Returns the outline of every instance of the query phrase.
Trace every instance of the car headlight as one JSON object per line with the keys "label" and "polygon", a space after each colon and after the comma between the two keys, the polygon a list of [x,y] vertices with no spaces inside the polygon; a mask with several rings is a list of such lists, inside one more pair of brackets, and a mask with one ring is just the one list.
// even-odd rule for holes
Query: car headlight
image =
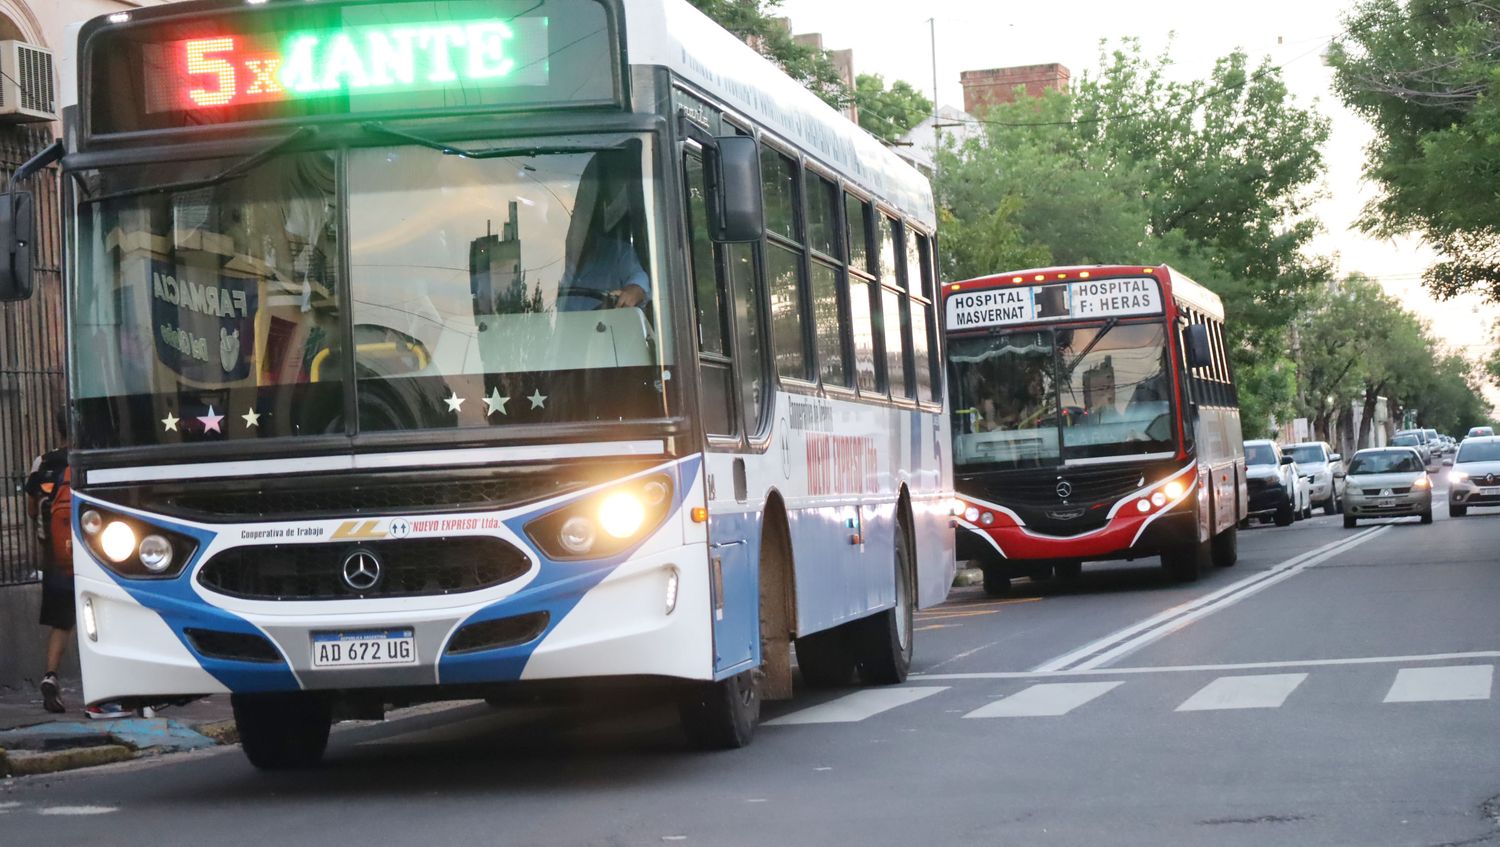
{"label": "car headlight", "polygon": [[1424,475],[1414,480],[1412,487],[1416,490],[1426,490],[1431,488],[1432,484],[1430,479]]}
{"label": "car headlight", "polygon": [[526,535],[550,558],[563,561],[605,558],[620,553],[652,532],[665,520],[672,503],[672,481],[666,475],[656,475],[614,486],[535,519],[525,526]]}
{"label": "car headlight", "polygon": [[1469,482],[1470,478],[1469,474],[1460,470],[1454,469],[1449,472],[1448,477],[1450,483],[1455,484],[1461,484]]}
{"label": "car headlight", "polygon": [[134,579],[169,578],[179,575],[197,548],[197,542],[189,537],[157,527],[143,521],[89,506],[78,517],[83,539],[97,560],[116,575]]}

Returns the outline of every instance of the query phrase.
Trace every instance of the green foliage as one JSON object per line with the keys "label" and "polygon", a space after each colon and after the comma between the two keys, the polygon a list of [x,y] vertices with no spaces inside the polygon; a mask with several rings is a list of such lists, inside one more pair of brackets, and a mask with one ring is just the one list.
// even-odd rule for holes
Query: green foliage
{"label": "green foliage", "polygon": [[1496,175],[1500,173],[1500,100],[1490,95],[1495,80],[1500,77],[1500,8],[1485,0],[1365,0],[1345,20],[1346,33],[1330,49],[1329,60],[1335,71],[1335,87],[1344,102],[1373,125],[1377,136],[1370,148],[1365,174],[1384,190],[1367,208],[1361,226],[1377,235],[1417,234],[1441,250],[1446,258],[1426,273],[1424,282],[1440,298],[1474,290],[1500,301],[1500,205],[1494,202]]}
{"label": "green foliage", "polygon": [[696,7],[737,37],[748,42],[787,73],[833,107],[840,108],[847,104],[852,96],[826,51],[796,41],[788,30],[774,15],[782,0],[688,0]]}
{"label": "green foliage", "polygon": [[905,80],[898,80],[888,88],[881,75],[861,74],[856,77],[854,96],[860,126],[868,132],[887,143],[893,142],[933,113],[933,103]]}
{"label": "green foliage", "polygon": [[[1323,167],[1320,148],[1328,133],[1327,121],[1293,102],[1276,68],[1264,64],[1252,71],[1247,56],[1239,51],[1222,58],[1206,80],[1179,82],[1168,78],[1169,58],[1150,59],[1135,41],[1127,41],[1115,52],[1103,54],[1097,72],[1083,76],[1072,92],[998,106],[987,112],[984,136],[940,154],[939,199],[950,216],[942,221],[948,278],[977,276],[1034,264],[1047,255],[1058,264],[1169,262],[1217,292],[1225,301],[1232,360],[1237,373],[1246,432],[1256,434],[1274,416],[1288,418],[1297,392],[1286,330],[1313,290],[1331,277],[1331,264],[1303,253],[1317,229],[1309,211]],[[987,252],[981,245],[987,237],[1000,246]]]}

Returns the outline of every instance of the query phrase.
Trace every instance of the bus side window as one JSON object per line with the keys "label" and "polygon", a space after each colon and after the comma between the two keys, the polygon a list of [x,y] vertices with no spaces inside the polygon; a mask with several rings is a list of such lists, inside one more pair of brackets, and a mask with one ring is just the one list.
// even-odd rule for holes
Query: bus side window
{"label": "bus side window", "polygon": [[684,181],[686,189],[691,268],[697,311],[697,326],[703,418],[706,431],[711,435],[732,436],[737,433],[735,411],[728,313],[728,298],[724,289],[725,280],[719,272],[715,246],[709,236],[707,226],[706,185],[702,157],[689,153],[684,158]]}
{"label": "bus side window", "polygon": [[845,193],[845,218],[849,263],[847,273],[851,344],[857,388],[863,394],[878,394],[880,390],[877,362],[877,334],[876,313],[873,303],[874,291],[878,290],[872,271],[879,252],[871,248],[872,210],[868,203],[851,194]]}
{"label": "bus side window", "polygon": [[899,270],[897,221],[881,214],[878,219],[880,244],[879,265],[881,296],[880,320],[884,329],[883,333],[886,386],[892,398],[909,397],[911,381],[908,377],[909,369],[906,338],[910,322],[908,314],[909,304],[902,292],[904,278]]}
{"label": "bus side window", "polygon": [[810,378],[806,340],[806,311],[803,305],[804,270],[800,223],[797,213],[797,165],[793,160],[767,147],[762,147],[761,155],[763,187],[767,228],[765,266],[771,297],[772,336],[777,372],[786,377],[804,380]]}
{"label": "bus side window", "polygon": [[[941,398],[941,361],[937,354],[936,322],[934,312],[936,301],[936,283],[933,258],[933,241],[927,234],[913,233],[916,246],[916,263],[912,272],[920,277],[920,285],[913,283],[912,319],[913,333],[912,337],[919,399],[928,402],[938,402]],[[922,300],[915,299],[918,291]]]}

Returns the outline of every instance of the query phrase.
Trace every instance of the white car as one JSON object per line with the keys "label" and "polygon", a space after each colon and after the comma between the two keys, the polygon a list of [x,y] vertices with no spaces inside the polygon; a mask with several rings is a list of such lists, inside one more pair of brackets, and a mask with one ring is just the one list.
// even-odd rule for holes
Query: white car
{"label": "white car", "polygon": [[1320,505],[1328,516],[1342,511],[1345,483],[1345,474],[1342,456],[1334,451],[1327,442],[1306,442],[1284,446],[1283,452],[1293,458],[1299,473],[1310,485],[1310,496],[1314,505]]}
{"label": "white car", "polygon": [[1464,517],[1470,507],[1500,506],[1500,438],[1493,436],[1467,437],[1453,460],[1445,460],[1443,464],[1452,466],[1448,473],[1450,485],[1449,498],[1449,517]]}
{"label": "white car", "polygon": [[1244,443],[1247,466],[1247,484],[1250,497],[1248,517],[1258,517],[1263,522],[1274,520],[1279,527],[1312,516],[1311,486],[1290,455],[1284,454],[1278,444],[1268,440],[1251,440]]}

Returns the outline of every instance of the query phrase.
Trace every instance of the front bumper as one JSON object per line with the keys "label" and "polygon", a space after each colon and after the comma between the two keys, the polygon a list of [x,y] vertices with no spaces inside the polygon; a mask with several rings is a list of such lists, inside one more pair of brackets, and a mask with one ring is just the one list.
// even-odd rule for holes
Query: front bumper
{"label": "front bumper", "polygon": [[1248,513],[1251,517],[1274,513],[1285,507],[1287,500],[1285,489],[1284,490],[1279,483],[1264,487],[1258,486],[1249,488],[1248,505]]}
{"label": "front bumper", "polygon": [[[1452,483],[1449,494],[1449,499],[1452,504],[1478,507],[1483,506],[1500,506],[1500,481],[1494,486],[1476,485],[1471,481],[1462,483]],[[1487,494],[1486,489],[1495,492]]]}
{"label": "front bumper", "polygon": [[1430,489],[1386,497],[1372,496],[1361,494],[1345,494],[1345,515],[1357,517],[1379,517],[1419,515],[1432,511],[1432,494]]}

